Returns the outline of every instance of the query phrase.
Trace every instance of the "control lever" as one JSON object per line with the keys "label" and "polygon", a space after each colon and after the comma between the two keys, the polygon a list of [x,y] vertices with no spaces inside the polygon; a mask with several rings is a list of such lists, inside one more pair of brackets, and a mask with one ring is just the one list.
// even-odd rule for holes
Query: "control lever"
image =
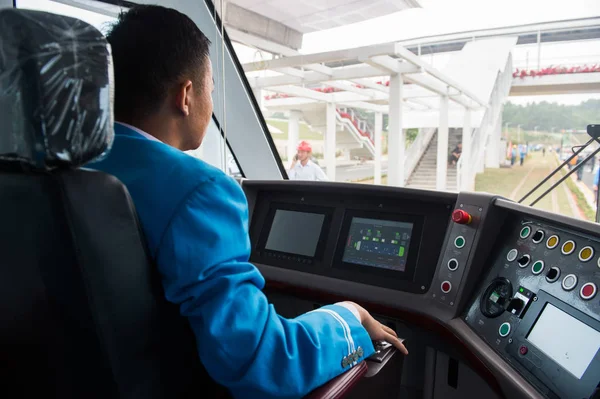
{"label": "control lever", "polygon": [[[393,357],[397,350],[394,346],[386,341],[372,341],[375,349],[375,353],[365,360],[369,362],[367,374],[366,373],[365,378],[369,378],[374,376],[381,371],[387,362]],[[402,342],[405,340],[400,337],[400,341]]]}
{"label": "control lever", "polygon": [[372,356],[368,358],[369,360],[374,361],[378,363],[382,363],[385,358],[391,351],[387,350],[390,348],[395,349],[391,344],[385,341],[373,341],[374,349],[375,347],[375,352]]}

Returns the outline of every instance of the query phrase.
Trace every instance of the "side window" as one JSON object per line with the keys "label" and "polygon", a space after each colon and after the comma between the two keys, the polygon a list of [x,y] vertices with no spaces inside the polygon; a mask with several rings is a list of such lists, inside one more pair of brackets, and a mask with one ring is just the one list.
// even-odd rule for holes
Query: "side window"
{"label": "side window", "polygon": [[195,150],[186,152],[190,155],[203,160],[208,163],[224,171],[229,175],[235,178],[244,177],[243,173],[225,140],[223,138],[214,120],[211,120],[201,147]]}
{"label": "side window", "polygon": [[[16,0],[16,8],[30,9],[49,12],[77,18],[94,26],[104,34],[108,33],[111,27],[117,20],[116,16],[122,11],[127,10],[124,8],[99,2],[89,2],[85,4],[87,9],[81,8],[47,0]],[[190,155],[203,160],[216,167],[224,171],[233,177],[243,177],[242,171],[214,121],[211,121],[204,142],[200,148],[186,152]]]}

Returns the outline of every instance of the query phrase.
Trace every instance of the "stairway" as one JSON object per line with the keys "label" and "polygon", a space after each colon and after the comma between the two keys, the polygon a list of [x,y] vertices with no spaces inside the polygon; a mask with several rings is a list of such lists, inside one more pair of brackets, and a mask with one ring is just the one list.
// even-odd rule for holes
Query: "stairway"
{"label": "stairway", "polygon": [[[407,187],[414,188],[436,190],[437,146],[438,148],[437,130],[430,143],[407,183]],[[447,153],[449,154],[461,140],[462,134],[462,129],[458,129],[450,128],[449,132]],[[447,174],[447,180],[446,191],[457,191],[456,182],[456,165],[448,165]]]}

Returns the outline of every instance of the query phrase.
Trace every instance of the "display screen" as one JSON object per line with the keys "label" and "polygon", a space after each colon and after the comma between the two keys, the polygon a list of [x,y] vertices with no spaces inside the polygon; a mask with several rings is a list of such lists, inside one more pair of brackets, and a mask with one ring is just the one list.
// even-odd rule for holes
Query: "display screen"
{"label": "display screen", "polygon": [[548,303],[526,338],[549,357],[580,380],[600,348],[600,333],[579,320]]}
{"label": "display screen", "polygon": [[325,218],[324,214],[277,209],[275,213],[264,249],[309,257],[314,257],[318,244]]}
{"label": "display screen", "polygon": [[409,247],[413,229],[413,223],[353,217],[351,223],[343,255],[343,262],[404,272],[406,268]]}

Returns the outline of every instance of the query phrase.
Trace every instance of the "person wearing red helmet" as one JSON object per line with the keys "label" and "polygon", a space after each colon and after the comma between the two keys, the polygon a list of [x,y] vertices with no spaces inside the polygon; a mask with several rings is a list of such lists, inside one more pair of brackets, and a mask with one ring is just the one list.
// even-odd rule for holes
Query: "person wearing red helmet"
{"label": "person wearing red helmet", "polygon": [[297,148],[297,154],[294,158],[288,173],[290,180],[302,180],[323,181],[327,181],[328,179],[322,169],[315,163],[310,160],[312,152],[312,147],[308,141],[301,141]]}

